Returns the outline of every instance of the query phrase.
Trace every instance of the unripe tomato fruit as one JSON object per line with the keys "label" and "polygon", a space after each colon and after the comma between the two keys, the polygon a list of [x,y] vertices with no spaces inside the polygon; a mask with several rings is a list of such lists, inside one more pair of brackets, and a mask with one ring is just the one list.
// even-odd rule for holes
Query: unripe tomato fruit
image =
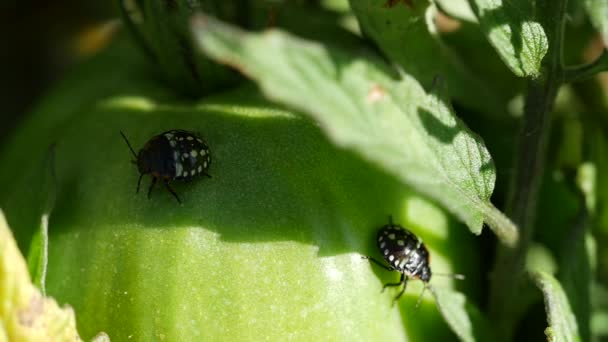
{"label": "unripe tomato fruit", "polygon": [[[423,238],[431,254],[433,271],[465,273],[468,279],[458,286],[471,294],[477,289],[479,263],[473,236],[438,207],[354,153],[332,145],[314,122],[263,99],[256,88],[248,84],[194,101],[182,98],[150,76],[147,64],[131,46],[118,42],[76,69],[44,99],[6,141],[0,152],[0,204],[25,255],[40,221],[40,212],[50,187],[39,185],[47,173],[49,146],[54,145],[54,199],[49,221],[49,260],[46,278],[46,293],[75,308],[79,331],[85,340],[104,330],[115,341],[262,340],[433,340],[453,338],[428,292],[418,312],[412,310],[422,285],[412,281],[399,305],[392,307],[393,292],[381,293],[382,284],[399,277],[374,268],[361,255],[377,256],[375,234],[390,216]],[[151,199],[135,195],[134,186],[139,175],[119,131],[129,132],[130,142],[139,147],[152,136],[177,127],[201,133],[211,148],[214,159],[209,171],[212,177],[173,185],[182,200],[181,206],[168,192],[157,191]],[[434,286],[451,286],[450,279],[433,279]]]}

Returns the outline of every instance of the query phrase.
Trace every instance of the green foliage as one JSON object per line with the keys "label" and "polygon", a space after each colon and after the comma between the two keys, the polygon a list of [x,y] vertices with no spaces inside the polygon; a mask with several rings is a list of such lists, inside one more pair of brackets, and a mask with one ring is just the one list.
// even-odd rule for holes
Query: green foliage
{"label": "green foliage", "polygon": [[415,6],[406,9],[399,4],[393,7],[384,5],[388,1],[380,0],[356,0],[350,2],[353,11],[357,17],[363,33],[374,41],[385,55],[394,63],[424,86],[430,87],[435,77],[440,76],[446,80],[452,96],[468,106],[477,109],[487,111],[500,111],[500,95],[494,92],[489,80],[477,74],[447,46],[443,44],[436,34],[437,29],[432,22],[431,17],[433,12],[427,1],[416,1]]}
{"label": "green foliage", "polygon": [[523,0],[510,1],[494,0],[468,0],[480,23],[480,27],[507,66],[518,76],[535,78],[541,74],[541,63],[548,49],[548,39],[543,27],[536,19],[537,14],[534,2]]}
{"label": "green foliage", "polygon": [[[608,299],[608,194],[607,171],[608,99],[605,85],[594,76],[608,69],[607,50],[587,51],[597,33],[606,43],[606,1],[526,0],[465,0],[185,1],[137,1],[117,1],[133,43],[118,37],[106,50],[79,66],[45,96],[0,149],[0,204],[21,251],[28,256],[29,275],[0,214],[0,340],[21,336],[49,337],[39,324],[75,339],[74,323],[84,338],[126,340],[430,340],[493,341],[536,340],[544,334],[549,341],[595,341],[607,336]],[[139,175],[119,131],[125,132],[137,150],[155,134],[177,128],[198,131],[211,146],[211,178],[171,184],[183,201],[181,205],[159,185],[147,200],[149,176],[145,176],[140,193],[134,193]],[[411,279],[398,305],[390,306],[397,290],[381,291],[383,284],[395,282],[400,275],[372,265],[361,256],[381,258],[374,235],[390,216],[422,238],[431,255],[432,280],[427,284]],[[23,312],[39,314],[31,325],[23,324]],[[463,282],[442,276],[453,272],[467,275]],[[46,294],[74,308],[61,310]],[[485,223],[494,234],[481,234]]]}
{"label": "green foliage", "polygon": [[404,182],[444,205],[468,225],[478,235],[485,219],[505,243],[514,244],[517,238],[516,228],[488,201],[494,187],[495,173],[494,166],[482,141],[454,116],[441,84],[436,84],[434,93],[427,95],[415,79],[405,74],[400,75],[401,80],[395,80],[380,63],[365,59],[351,60],[343,52],[300,40],[280,32],[251,35],[226,26],[208,17],[201,17],[194,29],[202,48],[219,61],[232,66],[256,80],[268,96],[304,111],[317,120],[338,145],[352,148],[398,177]]}
{"label": "green foliage", "polygon": [[125,23],[131,34],[149,58],[149,62],[157,69],[164,78],[180,91],[191,96],[198,96],[203,93],[235,83],[234,75],[224,68],[219,67],[202,56],[198,55],[192,45],[188,23],[190,16],[197,11],[203,10],[225,20],[233,22],[246,21],[240,15],[241,10],[247,13],[247,8],[240,8],[229,2],[207,0],[133,1],[117,0]]}
{"label": "green foliage", "polygon": [[531,273],[532,279],[543,294],[545,303],[545,308],[547,312],[547,320],[549,325],[545,331],[548,341],[580,341],[576,320],[573,314],[567,297],[560,283],[551,275],[541,271]]}
{"label": "green foliage", "polygon": [[437,306],[443,317],[461,341],[487,341],[496,339],[491,329],[491,325],[483,315],[478,310],[475,306],[467,302],[465,296],[460,293],[452,291],[448,289],[438,288],[431,288],[437,302]]}

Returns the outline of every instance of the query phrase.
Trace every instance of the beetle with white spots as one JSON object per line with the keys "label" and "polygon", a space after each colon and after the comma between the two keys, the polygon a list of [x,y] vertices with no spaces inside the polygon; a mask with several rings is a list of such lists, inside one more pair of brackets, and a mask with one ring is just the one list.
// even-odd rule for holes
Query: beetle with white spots
{"label": "beetle with white spots", "polygon": [[156,182],[161,178],[166,188],[176,199],[181,204],[181,200],[169,184],[169,180],[189,181],[201,176],[211,177],[207,172],[210,165],[211,159],[210,151],[208,146],[198,134],[189,131],[176,129],[164,132],[149,139],[141,150],[136,154],[123,132],[120,132],[132,153],[135,158],[133,162],[137,165],[140,175],[137,186],[137,192],[139,191],[141,180],[144,174],[149,174],[153,177],[148,192],[148,199]]}
{"label": "beetle with white spots", "polygon": [[[365,258],[389,271],[395,271],[401,274],[399,282],[385,284],[383,288],[403,285],[402,289],[394,299],[393,304],[401,297],[405,290],[409,279],[417,279],[422,281],[425,285],[424,289],[431,286],[429,284],[432,274],[430,266],[430,255],[426,247],[420,238],[407,229],[398,224],[394,224],[389,217],[389,223],[381,227],[377,234],[376,240],[377,246],[383,257],[389,266],[369,256],[363,258]],[[464,280],[464,276],[457,274],[441,274]],[[419,302],[422,297],[422,293],[419,300]]]}

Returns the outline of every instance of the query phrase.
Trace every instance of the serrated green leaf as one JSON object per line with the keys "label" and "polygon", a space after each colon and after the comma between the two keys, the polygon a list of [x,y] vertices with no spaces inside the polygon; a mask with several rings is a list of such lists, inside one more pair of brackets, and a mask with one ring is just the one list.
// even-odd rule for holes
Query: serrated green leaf
{"label": "serrated green leaf", "polygon": [[567,297],[559,281],[549,274],[542,271],[535,271],[530,273],[531,278],[542,292],[544,297],[548,326],[545,333],[549,341],[580,341],[576,320]]}
{"label": "serrated green leaf", "polygon": [[532,4],[526,0],[511,1],[495,0],[469,0],[471,7],[477,16],[482,30],[487,38],[497,51],[504,62],[517,76],[535,78],[541,74],[541,62],[548,50],[548,38],[541,24],[533,17],[535,10]]}
{"label": "serrated green leaf", "polygon": [[503,106],[499,94],[493,91],[492,85],[469,68],[467,61],[463,60],[439,39],[434,23],[435,9],[428,1],[414,1],[412,5],[408,6],[399,1],[392,7],[387,0],[351,0],[350,3],[353,11],[357,17],[362,32],[376,43],[380,50],[392,61],[421,83],[425,87],[430,87],[435,76],[439,75],[445,79],[455,100],[477,110],[493,113],[502,111]]}
{"label": "serrated green leaf", "polygon": [[470,341],[490,341],[494,339],[489,323],[476,307],[469,303],[463,294],[447,288],[433,288],[431,290],[435,298],[439,310],[448,324],[461,341],[467,342]]}
{"label": "serrated green leaf", "polygon": [[73,310],[69,307],[60,308],[54,299],[44,297],[34,286],[31,282],[24,259],[17,247],[11,232],[4,218],[4,214],[0,210],[0,338],[6,337],[8,341],[80,341],[76,326]]}
{"label": "serrated green leaf", "polygon": [[259,34],[246,33],[209,17],[200,16],[194,23],[193,30],[201,48],[209,55],[221,62],[232,66],[257,81],[268,96],[304,111],[318,121],[331,139],[339,145],[354,150],[398,177],[405,183],[436,200],[467,224],[472,232],[480,234],[484,219],[504,243],[513,244],[517,239],[517,231],[514,225],[489,202],[495,179],[494,165],[481,139],[470,131],[453,113],[445,97],[437,93],[427,94],[417,81],[407,74],[401,74],[401,80],[391,77],[387,68],[373,61],[353,58],[341,52],[276,31]]}
{"label": "serrated green leaf", "polygon": [[608,45],[608,1],[604,0],[584,0],[584,5],[593,25],[600,33],[603,39],[605,45]]}

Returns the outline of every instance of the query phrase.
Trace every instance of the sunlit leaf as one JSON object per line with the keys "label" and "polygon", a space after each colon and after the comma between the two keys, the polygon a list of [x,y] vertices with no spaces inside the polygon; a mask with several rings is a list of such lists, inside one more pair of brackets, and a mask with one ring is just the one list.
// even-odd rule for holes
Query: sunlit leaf
{"label": "sunlit leaf", "polygon": [[432,292],[435,297],[438,308],[444,318],[448,324],[461,341],[469,342],[470,341],[488,341],[493,340],[493,335],[489,323],[485,318],[466,298],[463,294],[446,288],[436,287],[438,288],[432,288]]}
{"label": "sunlit leaf", "polygon": [[490,156],[481,139],[469,130],[453,113],[442,87],[437,85],[434,93],[428,95],[415,79],[406,74],[391,75],[385,66],[370,60],[353,58],[344,53],[276,31],[260,34],[246,33],[209,17],[200,16],[194,24],[194,31],[202,50],[219,61],[232,66],[257,81],[268,96],[304,111],[318,121],[331,139],[339,145],[354,150],[398,177],[404,182],[442,204],[468,225],[473,233],[480,233],[484,219],[504,243],[511,244],[517,240],[517,231],[513,224],[489,202],[495,179],[495,170]]}
{"label": "sunlit leaf", "polygon": [[580,341],[576,319],[572,311],[567,297],[559,281],[549,274],[542,271],[534,271],[530,273],[531,278],[542,292],[544,297],[548,326],[545,331],[548,340],[553,341]]}
{"label": "sunlit leaf", "polygon": [[540,76],[541,62],[548,50],[548,39],[542,26],[533,16],[536,12],[529,1],[525,0],[510,1],[502,0],[468,0],[478,18],[482,30],[508,67],[519,77],[535,77]]}

